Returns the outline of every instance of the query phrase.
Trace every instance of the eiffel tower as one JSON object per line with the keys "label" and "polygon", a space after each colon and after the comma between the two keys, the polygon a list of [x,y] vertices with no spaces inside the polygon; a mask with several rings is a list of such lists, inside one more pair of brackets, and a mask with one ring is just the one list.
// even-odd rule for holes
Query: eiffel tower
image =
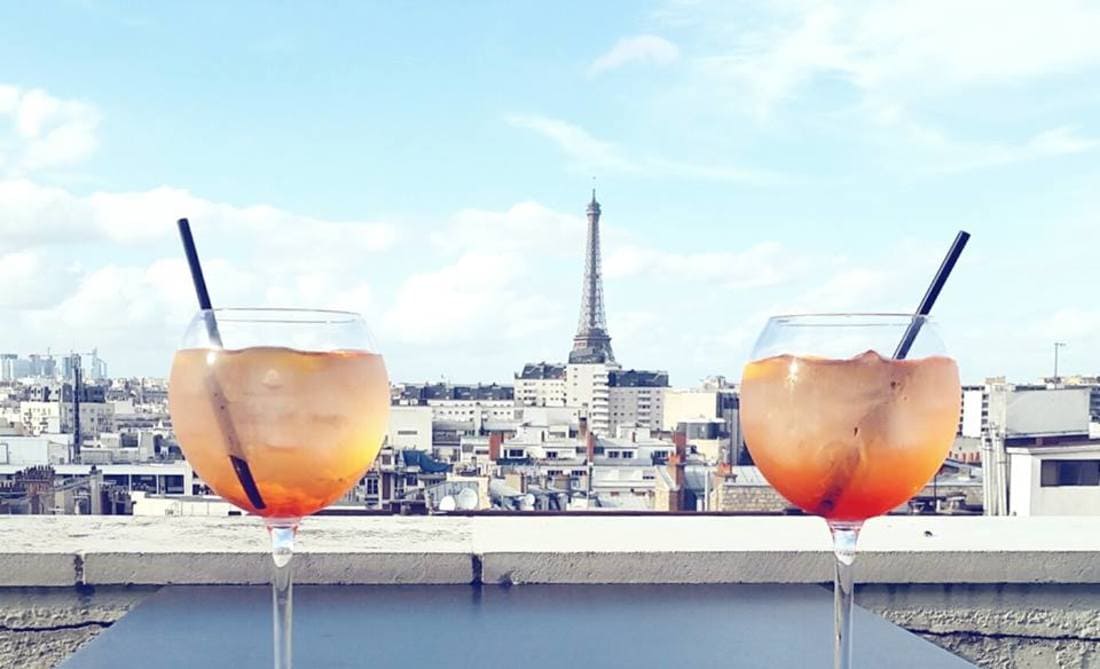
{"label": "eiffel tower", "polygon": [[573,349],[569,355],[569,363],[575,364],[594,363],[615,363],[605,318],[600,252],[599,223],[601,209],[593,188],[591,201],[587,208],[588,225],[585,270],[582,291],[580,315],[578,329],[573,341]]}

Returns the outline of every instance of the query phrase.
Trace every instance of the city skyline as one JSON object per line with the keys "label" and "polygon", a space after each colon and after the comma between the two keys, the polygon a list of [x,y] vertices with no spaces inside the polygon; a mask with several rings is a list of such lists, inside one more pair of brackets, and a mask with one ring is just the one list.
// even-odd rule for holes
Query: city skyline
{"label": "city skyline", "polygon": [[[179,216],[191,217],[216,303],[342,307],[364,312],[382,345],[393,380],[502,381],[530,362],[565,360],[575,325],[584,259],[585,209],[594,174],[602,207],[606,319],[617,357],[631,367],[669,370],[672,386],[691,386],[712,373],[736,378],[766,315],[788,310],[911,310],[958,228],[975,235],[934,312],[968,383],[996,374],[1023,381],[1051,374],[1056,340],[1062,375],[1100,370],[1100,314],[1090,290],[1100,279],[1088,242],[1096,233],[1100,95],[1095,93],[1100,50],[1089,37],[1100,28],[1100,11],[1067,4],[969,7],[948,13],[922,3],[891,3],[857,11],[841,6],[661,2],[633,8],[566,5],[558,16],[492,2],[460,11],[344,7],[328,16],[297,17],[292,9],[206,5],[205,13],[100,2],[0,8],[0,22],[25,28],[0,44],[0,59],[15,64],[0,81],[0,312],[7,324],[0,351],[99,350],[115,376],[163,376],[195,303],[173,226]],[[980,45],[968,37],[970,25],[986,25]]]}

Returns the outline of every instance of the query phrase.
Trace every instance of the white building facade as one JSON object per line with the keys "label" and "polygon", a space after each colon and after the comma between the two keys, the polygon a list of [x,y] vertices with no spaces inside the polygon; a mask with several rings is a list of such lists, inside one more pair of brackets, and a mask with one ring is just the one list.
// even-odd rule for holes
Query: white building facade
{"label": "white building facade", "polygon": [[426,451],[430,451],[432,447],[433,421],[433,408],[426,406],[391,406],[389,419],[387,427],[386,444],[396,450],[409,448]]}
{"label": "white building facade", "polygon": [[515,419],[516,405],[513,400],[495,400],[475,399],[463,400],[441,399],[426,400],[433,419],[437,421],[458,422],[470,422],[473,430],[478,430],[484,423],[491,422],[509,421]]}
{"label": "white building facade", "polygon": [[1062,444],[1055,446],[1038,445],[1023,447],[1011,447],[1007,448],[1010,464],[1009,515],[1024,516],[1068,515],[1100,515],[1100,442],[1077,444]]}
{"label": "white building facade", "polygon": [[[20,414],[25,434],[32,436],[49,433],[69,432],[73,430],[75,414],[71,402],[45,401],[22,401],[20,405]],[[113,415],[112,406],[105,402],[81,402],[80,407],[80,424],[82,435],[96,435],[113,429],[112,419]]]}
{"label": "white building facade", "polygon": [[675,431],[679,423],[703,420],[716,420],[720,419],[719,408],[719,391],[711,389],[674,390],[670,389],[663,395],[661,429],[668,431]]}
{"label": "white building facade", "polygon": [[614,370],[609,373],[609,432],[613,434],[621,427],[641,427],[656,431],[662,429],[664,398],[668,388],[668,374],[662,371]]}
{"label": "white building facade", "polygon": [[611,434],[610,405],[610,389],[609,380],[611,371],[619,369],[615,363],[571,363],[566,366],[565,384],[566,388],[566,405],[582,408],[587,416],[589,429],[597,434],[606,435]]}
{"label": "white building facade", "polygon": [[515,375],[514,384],[515,400],[518,405],[534,407],[562,407],[567,405],[565,370],[564,365],[541,362],[525,365],[523,370]]}

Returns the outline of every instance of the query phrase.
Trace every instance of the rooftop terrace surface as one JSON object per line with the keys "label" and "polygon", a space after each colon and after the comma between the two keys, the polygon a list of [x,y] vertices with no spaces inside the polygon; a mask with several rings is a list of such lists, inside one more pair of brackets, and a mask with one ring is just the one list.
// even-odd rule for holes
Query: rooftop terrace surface
{"label": "rooftop terrace surface", "polygon": [[[807,585],[557,585],[514,587],[457,585],[435,586],[301,586],[294,594],[294,654],[302,667],[437,667],[481,669],[559,669],[564,666],[651,668],[675,666],[761,668],[796,667],[825,669],[832,666],[832,597],[824,588]],[[159,591],[66,662],[62,669],[145,669],[149,657],[132,652],[135,647],[157,648],[157,669],[229,666],[241,669],[272,666],[270,590],[262,586],[170,586]],[[973,665],[859,607],[855,611],[855,666],[900,669],[965,669]]]}

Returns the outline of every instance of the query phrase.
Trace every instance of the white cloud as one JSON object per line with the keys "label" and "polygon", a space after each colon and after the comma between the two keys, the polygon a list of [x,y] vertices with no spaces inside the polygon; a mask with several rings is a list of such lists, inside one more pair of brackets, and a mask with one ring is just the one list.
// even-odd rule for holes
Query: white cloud
{"label": "white cloud", "polygon": [[19,100],[21,96],[19,90],[13,86],[9,85],[0,84],[0,114],[10,115],[18,106]]}
{"label": "white cloud", "polygon": [[1042,319],[1031,328],[1032,334],[1046,341],[1065,341],[1071,345],[1084,343],[1084,341],[1100,339],[1100,310],[1092,310],[1073,307],[1059,309],[1047,317]]}
{"label": "white cloud", "polygon": [[96,345],[133,368],[164,371],[171,353],[197,304],[187,269],[179,250],[175,222],[179,216],[190,216],[216,306],[294,306],[347,309],[364,312],[375,306],[367,271],[373,255],[392,246],[398,237],[396,225],[386,222],[321,220],[264,205],[238,206],[204,199],[184,190],[165,187],[133,193],[98,192],[84,197],[22,178],[0,181],[0,304],[10,345],[23,349],[64,348]]}
{"label": "white cloud", "polygon": [[31,251],[22,251],[0,255],[0,302],[0,309],[29,309],[54,304],[63,297],[68,287],[77,277],[77,273],[73,268],[59,267],[50,262],[39,253]]}
{"label": "white cloud", "polygon": [[653,35],[638,35],[619,39],[611,49],[598,57],[592,62],[588,69],[589,76],[594,76],[637,62],[665,65],[677,61],[680,55],[679,50],[676,45],[661,37]]}
{"label": "white cloud", "polygon": [[431,235],[431,241],[443,250],[459,253],[471,251],[509,253],[532,250],[542,253],[565,253],[578,254],[583,247],[586,224],[584,216],[559,213],[533,201],[523,201],[502,212],[472,208],[459,211],[441,231]]}
{"label": "white cloud", "polygon": [[634,173],[640,171],[640,166],[626,158],[618,147],[613,144],[596,138],[579,126],[561,120],[535,115],[513,115],[506,118],[507,122],[515,127],[531,130],[551,140],[571,159],[581,167],[627,173]]}
{"label": "white cloud", "polygon": [[481,337],[494,339],[530,336],[543,330],[545,325],[554,321],[553,314],[548,312],[546,299],[517,285],[522,267],[517,256],[473,251],[464,254],[452,263],[437,270],[412,274],[397,289],[391,308],[383,315],[383,329],[388,339],[415,344],[433,345],[462,343]]}
{"label": "white cloud", "polygon": [[25,90],[9,85],[0,85],[0,173],[21,174],[44,169],[73,165],[85,159],[95,151],[98,145],[97,132],[100,116],[95,107],[82,101],[59,99],[40,89]]}
{"label": "white cloud", "polygon": [[[146,264],[109,263],[85,272],[64,272],[43,262],[41,277],[16,277],[11,294],[15,299],[0,303],[0,310],[10,327],[18,327],[23,350],[98,346],[110,362],[155,373],[166,371],[168,362],[197,306],[186,263],[181,257],[158,258]],[[287,273],[280,264],[227,259],[209,254],[202,263],[216,306],[295,306],[365,311],[369,306],[370,290],[365,280],[323,267],[312,274]]]}
{"label": "white cloud", "polygon": [[[902,310],[900,293],[896,289],[896,285],[901,282],[896,272],[880,267],[852,267],[839,270],[795,299],[789,307],[779,310],[785,312],[806,312],[887,311]],[[884,300],[888,300],[892,307],[881,306]],[[916,299],[906,296],[906,302]]]}
{"label": "white cloud", "polygon": [[[788,22],[772,23],[775,27],[761,31],[749,30],[734,30],[732,35],[726,34],[727,44],[734,45],[730,51],[727,45],[717,53],[695,59],[692,66],[701,80],[699,86],[733,90],[731,98],[741,105],[746,105],[758,116],[767,116],[774,106],[788,99],[798,87],[820,73],[832,71],[848,72],[850,65],[844,48],[834,42],[833,32],[840,19],[840,12],[832,6],[807,6]],[[727,30],[736,23],[736,19],[726,19],[721,25]]]}
{"label": "white cloud", "polygon": [[713,50],[711,55],[694,60],[693,66],[711,82],[738,90],[740,99],[759,115],[765,115],[816,79],[840,79],[865,92],[899,99],[938,96],[976,85],[1014,84],[1029,79],[1072,72],[1100,65],[1100,5],[1072,0],[1036,3],[1025,0],[980,0],[958,3],[941,0],[893,0],[870,3],[801,1],[764,4],[757,17],[741,5],[720,2],[672,3],[660,13],[661,20],[691,29]]}
{"label": "white cloud", "polygon": [[623,310],[614,311],[608,328],[613,331],[619,340],[637,342],[641,341],[655,343],[662,346],[666,343],[661,340],[653,338],[654,331],[662,326],[660,314],[647,310]]}
{"label": "white cloud", "polygon": [[[364,313],[374,306],[374,292],[370,284],[358,277],[348,275],[344,272],[336,272],[331,269],[326,261],[325,265],[314,264],[312,268],[306,268],[294,272],[293,277],[277,277],[267,284],[263,292],[266,305],[299,305],[303,307],[348,310],[360,313]],[[280,273],[286,273],[284,267]]]}
{"label": "white cloud", "polygon": [[[656,14],[657,21],[688,36],[698,56],[685,60],[685,79],[672,95],[676,108],[737,110],[764,124],[789,122],[817,132],[824,121],[834,128],[853,127],[856,144],[867,139],[879,144],[877,159],[888,158],[903,172],[953,173],[1100,150],[1100,139],[1079,134],[1072,124],[1085,120],[1053,117],[1025,131],[999,130],[1014,135],[996,139],[966,137],[963,133],[928,118],[963,119],[962,127],[1004,128],[1003,104],[1012,106],[1010,118],[1037,118],[1019,111],[1029,103],[1020,94],[1036,84],[1096,71],[1100,64],[1100,4],[1069,0],[1035,3],[1024,0],[980,0],[958,3],[941,0],[883,0],[872,2],[793,0],[747,5],[704,0],[688,2],[670,0]],[[1050,97],[1041,92],[1033,98],[1038,109]],[[987,114],[1002,121],[990,125]]]}
{"label": "white cloud", "polygon": [[1063,126],[1041,132],[1031,138],[1027,145],[1030,152],[1036,155],[1064,155],[1091,151],[1100,147],[1100,140],[1093,138],[1082,137],[1078,135],[1075,129]]}
{"label": "white cloud", "polygon": [[[296,258],[312,263],[318,256],[356,261],[356,255],[377,252],[390,247],[398,237],[396,225],[386,222],[356,221],[343,222],[322,220],[263,205],[239,206],[207,200],[182,189],[162,187],[140,192],[97,192],[87,196],[76,196],[61,188],[43,186],[26,179],[0,180],[0,250],[15,250],[40,245],[95,241],[132,246],[175,240],[176,233],[175,221],[182,216],[190,218],[200,243],[243,246],[260,250],[284,261]],[[310,248],[310,255],[300,252]]]}
{"label": "white cloud", "polygon": [[774,242],[763,242],[740,252],[718,251],[714,252],[678,253],[633,245],[625,245],[611,249],[604,261],[604,275],[609,279],[625,279],[641,275],[650,275],[666,280],[693,281],[710,281],[722,286],[743,288],[775,285],[803,275],[820,261],[802,252],[797,252]]}
{"label": "white cloud", "polygon": [[515,127],[531,130],[553,141],[572,162],[573,169],[590,174],[594,172],[636,175],[652,178],[677,178],[697,180],[731,182],[755,185],[769,185],[783,180],[780,176],[766,170],[743,168],[727,165],[712,165],[648,156],[631,156],[615,144],[596,138],[580,126],[561,120],[535,115],[513,115],[506,118],[507,122]]}
{"label": "white cloud", "polygon": [[939,1],[907,0],[903,2],[881,2],[864,13],[848,12],[846,16],[857,19],[851,30],[838,33],[837,41],[851,57],[852,68],[864,86],[888,86],[916,80],[939,81],[947,88],[984,83],[1008,83],[1030,78],[1063,73],[1100,64],[1100,45],[1094,37],[1100,29],[1100,8],[1094,3],[1071,0],[1054,0],[1038,3],[1022,0],[981,0],[962,3]]}
{"label": "white cloud", "polygon": [[971,169],[1004,165],[1037,159],[1088,152],[1100,148],[1100,140],[1079,136],[1073,128],[1059,127],[1040,132],[1020,144],[999,143],[995,144],[969,143],[949,140],[941,136],[941,140],[932,146],[939,153],[938,170],[945,172],[959,172]]}
{"label": "white cloud", "polygon": [[1061,126],[1041,131],[1022,141],[1012,142],[967,141],[951,137],[941,130],[913,119],[900,105],[879,99],[867,99],[859,111],[882,131],[877,138],[886,151],[896,149],[900,135],[909,151],[904,160],[910,161],[913,151],[921,156],[922,169],[933,172],[954,173],[1033,160],[1088,152],[1100,149],[1100,139],[1081,136],[1075,127]]}
{"label": "white cloud", "polygon": [[[169,260],[161,260],[146,267],[111,265],[102,266],[73,281],[60,301],[44,307],[13,312],[8,319],[19,324],[20,334],[36,350],[50,348],[57,350],[89,348],[96,345],[112,364],[139,364],[149,370],[167,371],[169,360],[183,333],[183,328],[194,311],[194,296],[187,293],[186,270],[181,261],[175,261],[179,266],[171,269]],[[216,263],[209,263],[208,273],[213,276],[222,274]],[[124,351],[127,361],[119,360]]]}
{"label": "white cloud", "polygon": [[[387,341],[426,347],[446,347],[446,354],[508,367],[517,366],[524,356],[537,355],[558,334],[564,343],[572,331],[576,296],[582,272],[586,225],[584,216],[563,213],[532,201],[522,201],[504,210],[466,209],[456,212],[438,232],[428,237],[444,260],[441,267],[408,275],[397,287],[382,318],[382,330]],[[601,224],[602,240],[619,240],[625,234],[618,228]],[[569,281],[563,284],[560,280],[564,257],[572,259],[576,274],[568,273]],[[510,342],[523,342],[522,350],[509,357]],[[581,201],[576,208],[581,212],[586,203]]]}

